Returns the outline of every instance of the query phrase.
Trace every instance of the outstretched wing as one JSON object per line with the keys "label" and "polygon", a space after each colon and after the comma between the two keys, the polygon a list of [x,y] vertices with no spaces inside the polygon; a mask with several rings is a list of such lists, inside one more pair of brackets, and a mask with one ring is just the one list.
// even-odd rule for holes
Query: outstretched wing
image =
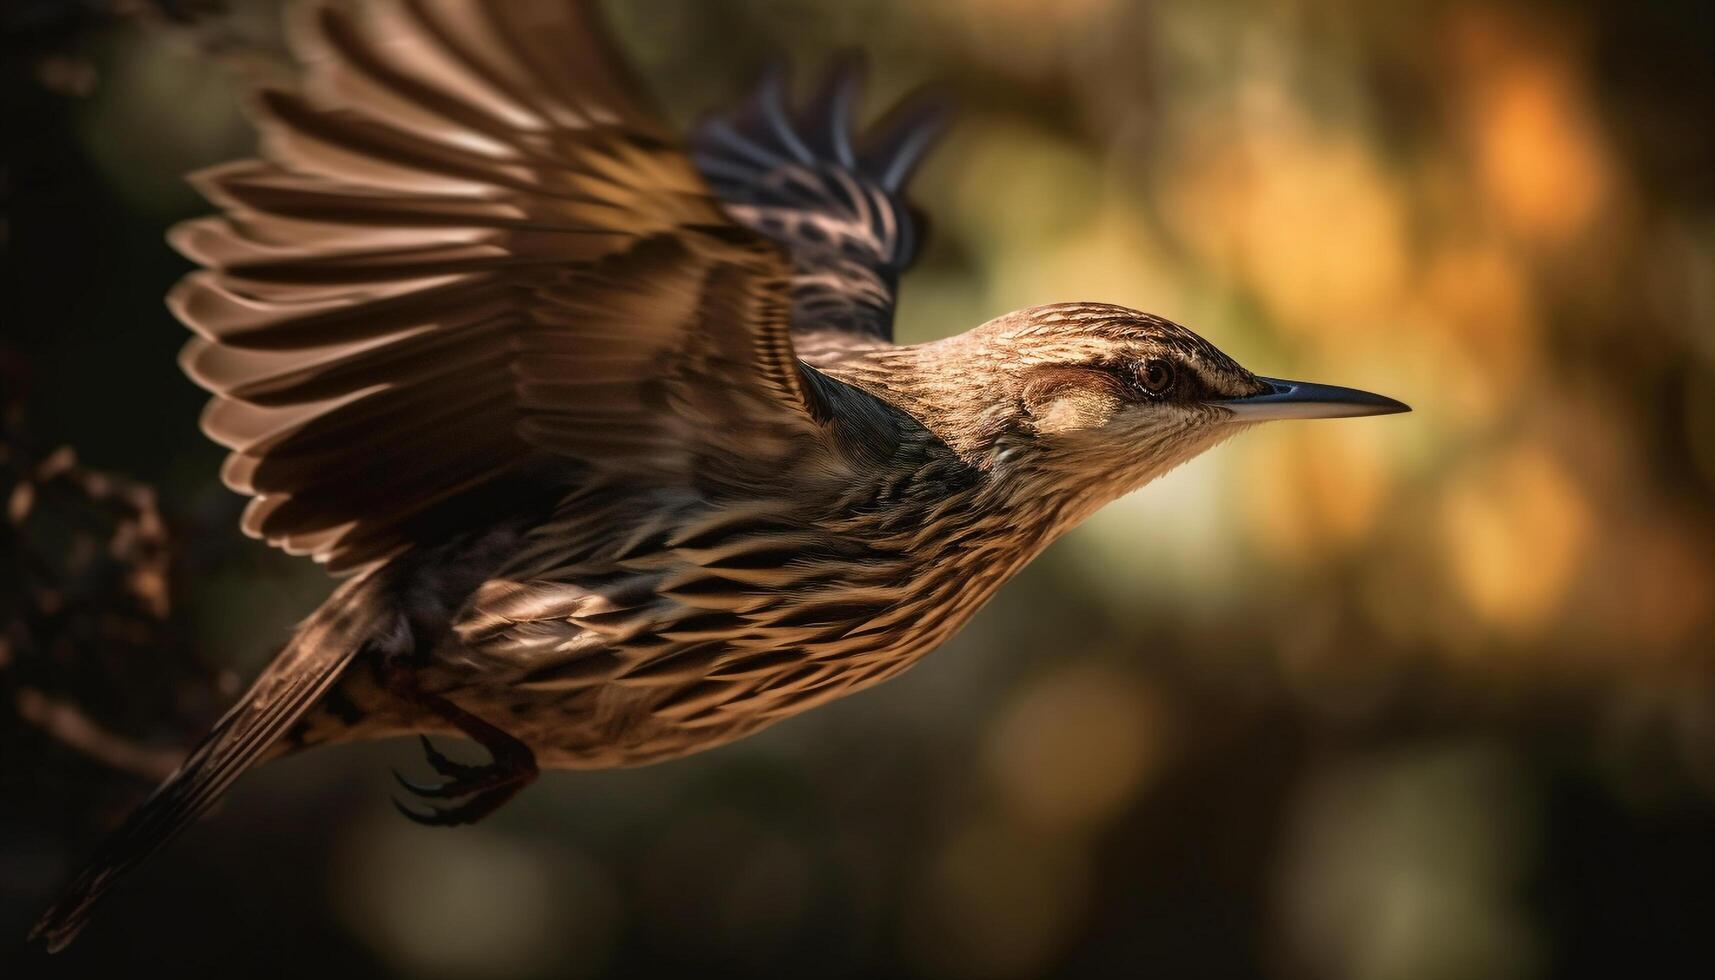
{"label": "outstretched wing", "polygon": [[891,342],[898,277],[916,259],[922,218],[903,196],[909,178],[942,131],[946,113],[941,101],[925,97],[905,101],[865,132],[855,132],[854,114],[864,72],[855,56],[834,67],[816,93],[796,114],[788,108],[781,73],[771,72],[737,111],[708,118],[692,132],[692,157],[734,220],[788,247],[792,262],[792,328],[801,352],[808,357],[830,348],[874,346]]}
{"label": "outstretched wing", "polygon": [[189,376],[214,393],[203,420],[208,434],[232,450],[222,477],[253,499],[243,519],[246,531],[344,570],[393,554],[550,469],[613,469],[632,479],[707,482],[700,465],[729,476],[745,465],[767,466],[819,439],[817,393],[831,383],[797,361],[788,330],[788,264],[777,245],[725,218],[692,165],[653,121],[582,0],[394,0],[363,6],[361,18],[316,5],[302,9],[293,43],[306,69],[301,88],[258,95],[262,158],[216,168],[194,179],[224,213],[175,228],[173,244],[201,265],[171,295],[171,307],[197,334],[181,357]]}

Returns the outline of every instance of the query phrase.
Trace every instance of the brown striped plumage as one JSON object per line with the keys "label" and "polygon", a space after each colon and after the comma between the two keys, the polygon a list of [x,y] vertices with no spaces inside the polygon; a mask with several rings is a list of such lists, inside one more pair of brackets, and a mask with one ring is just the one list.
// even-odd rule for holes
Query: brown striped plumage
{"label": "brown striped plumage", "polygon": [[447,806],[407,813],[428,823],[466,823],[494,810],[544,767],[638,765],[711,747],[898,673],[948,637],[1044,546],[1098,508],[1261,418],[1372,414],[1404,408],[1373,395],[1259,379],[1181,326],[1118,306],[1071,304],[1023,310],[936,344],[891,343],[893,289],[917,244],[902,186],[938,126],[933,102],[914,103],[854,136],[855,69],[842,69],[795,115],[772,80],[740,111],[702,123],[683,152],[651,116],[581,0],[390,0],[354,16],[306,5],[293,36],[306,73],[299,90],[258,94],[261,156],[195,178],[222,213],[175,229],[173,243],[203,267],[173,291],[171,306],[196,333],[182,357],[186,372],[212,392],[204,428],[231,452],[222,478],[251,498],[244,530],[356,576],[334,593],[184,766],[113,838],[36,932],[55,949],[69,941],[113,879],[196,817],[249,765],[302,746],[400,733],[465,733],[490,749],[492,765],[463,767],[427,750],[444,784],[408,789]]}

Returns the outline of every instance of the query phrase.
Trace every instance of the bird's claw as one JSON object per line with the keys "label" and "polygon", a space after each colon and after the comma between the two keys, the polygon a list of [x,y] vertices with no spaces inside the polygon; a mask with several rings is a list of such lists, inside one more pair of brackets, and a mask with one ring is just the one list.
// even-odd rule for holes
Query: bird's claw
{"label": "bird's claw", "polygon": [[513,794],[508,793],[497,800],[488,800],[489,794],[479,795],[460,805],[448,807],[431,807],[420,811],[409,806],[396,798],[392,801],[396,809],[409,820],[422,826],[441,827],[457,826],[474,823],[491,813]]}
{"label": "bird's claw", "polygon": [[430,805],[426,811],[413,808],[395,798],[393,802],[402,815],[416,823],[427,826],[454,826],[476,822],[499,808],[534,778],[536,771],[532,761],[513,760],[498,754],[490,764],[472,765],[455,762],[434,748],[427,736],[419,736],[429,766],[446,778],[445,782],[433,785],[413,782],[395,770],[393,775],[402,788],[423,800],[440,801],[464,799],[462,803],[444,806]]}
{"label": "bird's claw", "polygon": [[500,767],[494,763],[487,765],[473,765],[455,762],[436,749],[426,735],[418,735],[428,765],[438,774],[446,778],[444,782],[437,784],[420,783],[409,780],[397,770],[393,770],[394,779],[405,789],[416,796],[429,799],[447,799],[469,795],[491,787],[499,781]]}
{"label": "bird's claw", "polygon": [[420,734],[419,739],[427,762],[436,772],[453,780],[467,780],[475,777],[489,767],[464,764],[453,761],[435,748],[428,737]]}
{"label": "bird's claw", "polygon": [[435,785],[413,782],[402,775],[398,770],[394,769],[392,773],[397,783],[413,795],[424,798],[440,799],[462,794],[452,793],[449,789],[455,785],[453,781]]}

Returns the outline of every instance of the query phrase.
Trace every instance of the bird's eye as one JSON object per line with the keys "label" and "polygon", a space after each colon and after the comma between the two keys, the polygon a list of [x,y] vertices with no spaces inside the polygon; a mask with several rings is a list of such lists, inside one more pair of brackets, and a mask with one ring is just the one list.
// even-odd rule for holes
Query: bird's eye
{"label": "bird's eye", "polygon": [[1176,372],[1171,362],[1161,358],[1152,358],[1142,362],[1137,371],[1138,382],[1145,391],[1154,396],[1164,395],[1173,388],[1176,378]]}

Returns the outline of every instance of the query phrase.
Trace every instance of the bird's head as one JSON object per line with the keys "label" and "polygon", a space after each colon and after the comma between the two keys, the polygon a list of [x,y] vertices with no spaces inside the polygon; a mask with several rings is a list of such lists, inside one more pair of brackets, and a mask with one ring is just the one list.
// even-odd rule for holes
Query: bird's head
{"label": "bird's head", "polygon": [[928,398],[913,398],[907,409],[974,463],[1027,493],[1056,491],[1092,508],[1139,487],[1205,451],[1249,425],[1267,420],[1331,418],[1388,414],[1410,410],[1398,401],[1359,390],[1259,377],[1186,328],[1165,319],[1118,306],[1082,303],[1034,307],[1001,317],[959,336],[916,348],[918,375],[933,378]]}

